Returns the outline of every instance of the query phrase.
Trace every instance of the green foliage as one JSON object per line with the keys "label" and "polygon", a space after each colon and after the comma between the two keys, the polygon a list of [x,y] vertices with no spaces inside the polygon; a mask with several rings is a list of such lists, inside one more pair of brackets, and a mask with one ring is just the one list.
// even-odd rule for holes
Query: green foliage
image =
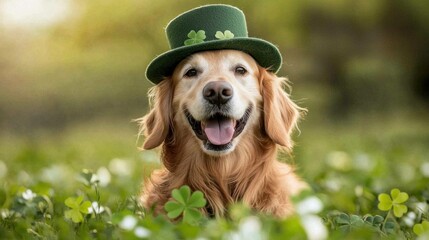
{"label": "green foliage", "polygon": [[347,234],[365,231],[372,233],[378,236],[386,236],[395,232],[396,224],[393,220],[385,218],[379,215],[375,215],[375,216],[368,214],[364,216],[355,215],[355,214],[338,213],[333,215],[327,218],[331,223],[333,228],[340,230],[342,232]]}
{"label": "green foliage", "polygon": [[390,196],[384,193],[383,193],[378,196],[378,200],[380,201],[378,205],[378,208],[383,211],[390,211],[393,207],[393,210],[394,216],[398,217],[398,218],[403,216],[408,210],[407,206],[402,203],[404,203],[409,199],[408,194],[404,192],[400,192],[400,190],[395,188],[391,190],[391,194]]}
{"label": "green foliage", "polygon": [[340,230],[342,230],[346,232],[350,232],[351,231],[355,228],[361,228],[364,226],[364,222],[362,218],[356,215],[349,215],[342,213],[336,219],[335,217],[335,221],[336,225],[338,225]]}
{"label": "green foliage", "polygon": [[72,220],[73,222],[78,223],[83,222],[84,220],[84,215],[88,214],[89,210],[88,210],[91,206],[91,202],[87,201],[83,201],[83,196],[78,196],[80,197],[74,198],[70,197],[65,200],[65,205],[72,209],[65,211],[65,217]]}
{"label": "green foliage", "polygon": [[[70,13],[79,12],[79,14],[61,14],[68,16],[67,20],[43,30],[34,27],[20,28],[3,24],[0,34],[0,108],[2,115],[0,121],[1,127],[23,133],[38,127],[60,128],[72,123],[110,116],[126,121],[139,116],[148,104],[146,93],[151,84],[144,79],[144,69],[152,58],[168,49],[164,31],[166,24],[179,13],[212,1],[190,0],[177,5],[165,0],[153,1],[73,0],[71,4]],[[420,102],[427,100],[424,81],[426,72],[427,54],[417,54],[427,49],[424,39],[428,38],[428,10],[426,0],[402,1],[397,0],[363,1],[351,2],[343,0],[325,2],[312,0],[296,2],[290,1],[237,1],[227,0],[222,2],[235,5],[243,10],[247,18],[249,35],[264,38],[277,45],[292,67],[282,67],[280,75],[289,76],[294,85],[294,99],[307,99],[302,103],[311,110],[312,118],[330,119],[334,116],[345,118],[344,112],[359,112],[365,120],[369,114],[392,112],[395,119],[397,111],[413,109],[420,116],[420,108],[427,115],[427,107]],[[189,42],[202,41],[192,36]]]}
{"label": "green foliage", "polygon": [[183,216],[183,221],[190,224],[196,224],[201,220],[202,216],[201,211],[197,208],[203,208],[207,203],[202,192],[200,191],[196,191],[191,194],[191,189],[187,186],[183,186],[179,189],[173,189],[172,194],[173,200],[167,202],[164,207],[167,212],[167,216],[173,220],[181,215]]}
{"label": "green foliage", "polygon": [[[196,221],[185,221],[183,210],[174,221],[166,215],[155,216],[140,207],[137,196],[141,183],[155,168],[159,168],[158,151],[137,151],[135,145],[136,128],[116,122],[102,124],[98,122],[66,128],[59,134],[43,132],[28,137],[6,134],[0,136],[0,239],[239,239],[315,239],[314,234],[331,239],[413,239],[426,237],[429,214],[429,189],[427,185],[429,174],[427,158],[429,134],[426,121],[396,119],[391,121],[373,122],[369,124],[360,122],[334,125],[322,124],[312,125],[305,122],[301,134],[295,138],[298,143],[294,150],[295,164],[299,173],[309,184],[313,190],[296,199],[297,213],[289,218],[282,220],[255,213],[241,202],[230,207],[227,218],[214,219],[203,216]],[[196,193],[197,205],[191,200],[195,193],[185,187],[176,190],[171,199],[175,206],[184,210],[185,203],[195,210],[201,210],[203,196]],[[394,208],[401,205],[407,206],[407,212],[400,217],[395,216]],[[66,218],[65,213],[73,209],[75,213]],[[76,215],[81,222],[73,222],[72,215]],[[379,210],[378,203],[384,206],[387,211]],[[281,160],[288,161],[288,156],[280,155]],[[69,197],[74,203],[64,204]],[[377,199],[384,193],[388,196]]]}
{"label": "green foliage", "polygon": [[424,220],[422,223],[418,224],[416,224],[413,228],[414,233],[418,235],[418,236],[422,235],[426,233],[429,233],[429,221]]}

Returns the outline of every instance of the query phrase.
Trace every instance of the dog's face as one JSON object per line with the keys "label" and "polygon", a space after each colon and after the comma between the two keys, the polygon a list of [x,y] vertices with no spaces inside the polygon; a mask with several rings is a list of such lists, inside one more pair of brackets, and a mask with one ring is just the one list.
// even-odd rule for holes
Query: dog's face
{"label": "dog's face", "polygon": [[284,80],[258,65],[252,57],[244,52],[233,50],[219,50],[196,53],[181,61],[176,67],[172,75],[164,80],[152,89],[153,106],[151,112],[141,119],[141,130],[146,137],[143,147],[149,149],[159,146],[169,137],[169,142],[184,141],[184,135],[189,142],[188,136],[192,136],[204,153],[214,156],[219,156],[229,154],[246,138],[261,142],[264,138],[289,149],[293,146],[290,136],[292,130],[296,125],[300,108],[291,101],[283,89]]}
{"label": "dog's face", "polygon": [[246,53],[234,50],[200,52],[194,54],[184,60],[176,67],[172,78],[175,88],[173,99],[173,106],[177,111],[176,121],[186,123],[185,127],[196,137],[202,150],[211,155],[219,155],[231,153],[240,140],[241,136],[246,134],[248,128],[258,123],[259,113],[257,109],[261,106],[262,98],[258,80],[259,70],[257,63]]}

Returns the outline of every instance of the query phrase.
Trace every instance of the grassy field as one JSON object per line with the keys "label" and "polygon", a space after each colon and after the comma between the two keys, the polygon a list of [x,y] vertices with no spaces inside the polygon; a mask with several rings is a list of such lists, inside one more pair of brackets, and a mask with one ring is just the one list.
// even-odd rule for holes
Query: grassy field
{"label": "grassy field", "polygon": [[[300,239],[429,239],[429,113],[428,62],[429,14],[427,0],[404,1],[398,0],[363,1],[276,1],[188,0],[176,5],[167,0],[17,1],[0,1],[0,119],[0,239]],[[279,75],[291,80],[293,100],[310,111],[294,137],[296,143],[292,157],[281,153],[280,159],[295,165],[300,176],[310,184],[312,190],[296,198],[297,215],[283,221],[256,214],[240,204],[230,207],[228,219],[208,219],[200,216],[196,210],[205,202],[203,196],[183,190],[175,193],[167,208],[169,216],[184,215],[173,224],[166,215],[155,217],[138,206],[135,199],[146,176],[159,165],[158,151],[139,151],[138,129],[131,119],[140,117],[148,108],[147,89],[153,85],[145,79],[144,70],[152,58],[169,49],[164,33],[165,25],[178,14],[200,5],[219,2],[232,4],[243,10],[246,15],[250,36],[264,39],[278,46],[284,59]],[[37,25],[38,20],[55,13],[55,5],[69,3],[64,17],[44,26]],[[11,16],[33,12],[33,15],[25,16],[26,24],[14,22]],[[196,202],[176,200],[189,198]]]}
{"label": "grassy field", "polygon": [[[141,210],[134,200],[144,178],[159,165],[157,151],[138,151],[137,126],[133,123],[119,120],[107,122],[99,121],[68,127],[60,131],[41,131],[24,136],[3,132],[0,141],[0,205],[1,211],[0,238],[70,239],[91,238],[109,239],[114,238],[191,238],[201,237],[212,239],[243,237],[257,229],[253,239],[280,238],[291,235],[312,238],[305,225],[309,215],[324,223],[320,236],[331,239],[351,238],[364,236],[376,239],[382,236],[403,239],[413,239],[418,235],[412,230],[415,225],[428,220],[429,178],[429,131],[424,120],[411,122],[404,118],[391,118],[385,121],[368,118],[364,120],[334,124],[313,124],[311,118],[301,124],[301,133],[295,135],[296,145],[293,159],[281,157],[297,166],[299,174],[312,186],[313,192],[304,194],[297,201],[297,205],[310,203],[317,208],[312,213],[305,212],[285,221],[278,221],[266,216],[252,215],[244,206],[234,206],[229,219],[211,220],[197,217],[198,223],[190,224],[183,222],[174,226],[164,217],[155,218]],[[403,203],[394,203],[391,211],[381,211],[378,206],[378,194],[389,193],[395,187],[409,196],[406,202],[407,212],[399,217],[394,214],[394,207]],[[87,201],[97,202],[103,211],[88,213]],[[375,223],[372,217],[379,215],[383,221]],[[69,211],[77,210],[74,220]],[[312,224],[312,231],[318,232],[317,225]],[[136,222],[128,226],[127,221]]]}

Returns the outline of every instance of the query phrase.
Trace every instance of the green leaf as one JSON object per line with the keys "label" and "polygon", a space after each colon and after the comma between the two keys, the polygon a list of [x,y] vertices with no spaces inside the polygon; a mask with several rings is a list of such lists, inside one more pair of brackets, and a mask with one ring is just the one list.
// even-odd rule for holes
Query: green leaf
{"label": "green leaf", "polygon": [[402,192],[398,189],[396,188],[391,190],[391,194],[393,203],[403,203],[408,200],[409,197],[407,193],[406,192]]}
{"label": "green leaf", "polygon": [[379,201],[378,208],[383,211],[389,211],[392,207],[393,206],[392,201],[389,195],[383,193],[379,195],[378,198]]}
{"label": "green leaf", "polygon": [[80,212],[80,211],[76,209],[73,209],[65,211],[65,217],[72,220],[73,222],[78,223],[82,222],[84,220],[83,216]]}
{"label": "green leaf", "polygon": [[389,211],[393,206],[393,211],[395,216],[398,217],[402,217],[404,213],[406,213],[408,210],[407,206],[400,204],[407,201],[409,197],[407,193],[403,192],[402,192],[398,189],[396,188],[391,190],[391,198],[388,194],[383,193],[378,196],[379,204],[378,203],[378,208],[383,211]]}
{"label": "green leaf", "polygon": [[378,205],[378,208],[383,211],[389,211],[392,207],[393,205],[392,204],[380,202]]}
{"label": "green leaf", "polygon": [[391,195],[394,200],[400,192],[400,190],[396,188],[395,188],[391,190]]}
{"label": "green leaf", "polygon": [[370,224],[371,225],[373,225],[374,221],[374,217],[372,216],[368,216],[364,218],[364,221]]}
{"label": "green leaf", "polygon": [[350,224],[356,226],[360,226],[364,224],[364,222],[360,216],[356,215],[351,215],[350,218]]}
{"label": "green leaf", "polygon": [[347,214],[341,213],[335,220],[337,224],[348,224],[346,225],[350,224],[350,218]]}
{"label": "green leaf", "polygon": [[180,203],[186,205],[187,201],[188,202],[191,192],[189,186],[184,185],[186,186],[182,186],[179,190],[175,189],[172,192],[172,197]]}
{"label": "green leaf", "polygon": [[416,224],[415,226],[414,224],[413,231],[414,233],[419,236],[423,234],[424,232],[424,226],[423,228],[422,224]]}
{"label": "green leaf", "polygon": [[188,208],[184,210],[183,217],[183,221],[190,224],[194,224],[198,222],[201,218],[202,216],[200,211],[194,208]]}
{"label": "green leaf", "polygon": [[400,204],[396,204],[398,205],[394,205],[393,208],[394,215],[399,218],[403,216],[403,214],[405,214],[408,210],[407,206]]}
{"label": "green leaf", "polygon": [[388,233],[394,233],[395,231],[395,227],[396,225],[394,221],[388,220],[384,225],[385,232]]}
{"label": "green leaf", "polygon": [[87,214],[89,211],[90,206],[91,208],[91,203],[90,201],[86,201],[84,202],[80,205],[79,210],[82,213]]}
{"label": "green leaf", "polygon": [[200,208],[204,207],[206,204],[207,203],[205,197],[204,199],[204,194],[200,191],[195,191],[191,196],[188,202],[187,206],[191,207]]}
{"label": "green leaf", "polygon": [[204,207],[206,204],[206,199],[204,198],[204,194],[200,191],[196,191],[191,194],[191,190],[189,186],[184,185],[179,189],[173,189],[172,194],[173,199],[165,204],[164,207],[168,217],[174,219],[182,215],[182,222],[192,223],[197,221],[201,219],[202,215],[198,208]]}
{"label": "green leaf", "polygon": [[65,205],[73,209],[78,208],[79,208],[80,203],[82,202],[83,198],[84,197],[80,196],[76,198],[70,197],[65,200]]}
{"label": "green leaf", "polygon": [[426,232],[429,232],[429,221],[424,220],[421,224],[418,224],[414,225],[413,230],[414,233],[419,236]]}
{"label": "green leaf", "polygon": [[373,224],[375,225],[379,225],[383,223],[384,219],[382,216],[378,215],[377,215],[375,216],[374,217]]}
{"label": "green leaf", "polygon": [[174,219],[181,215],[185,208],[185,206],[179,203],[172,201],[170,201],[165,204],[164,208],[167,212],[167,216],[172,219]]}
{"label": "green leaf", "polygon": [[66,218],[71,219],[73,222],[78,223],[83,221],[84,219],[82,214],[86,214],[88,213],[88,209],[91,205],[90,201],[86,201],[82,203],[83,198],[84,197],[80,196],[76,198],[70,197],[65,200],[65,205],[72,209],[68,210],[64,213]]}

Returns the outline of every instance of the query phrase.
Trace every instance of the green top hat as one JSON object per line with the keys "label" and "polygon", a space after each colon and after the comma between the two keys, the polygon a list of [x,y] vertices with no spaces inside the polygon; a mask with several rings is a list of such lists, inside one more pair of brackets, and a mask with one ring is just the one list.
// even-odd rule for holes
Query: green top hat
{"label": "green top hat", "polygon": [[171,49],[155,58],[148,66],[146,70],[146,76],[152,83],[156,84],[162,81],[166,77],[171,75],[176,65],[182,60],[193,53],[210,50],[232,49],[242,51],[250,55],[263,67],[267,68],[271,71],[276,72],[280,69],[282,62],[281,54],[276,46],[262,39],[248,37],[246,22],[245,17],[242,11],[235,7],[227,5],[206,5],[186,12],[173,19],[166,27],[166,34]]}

